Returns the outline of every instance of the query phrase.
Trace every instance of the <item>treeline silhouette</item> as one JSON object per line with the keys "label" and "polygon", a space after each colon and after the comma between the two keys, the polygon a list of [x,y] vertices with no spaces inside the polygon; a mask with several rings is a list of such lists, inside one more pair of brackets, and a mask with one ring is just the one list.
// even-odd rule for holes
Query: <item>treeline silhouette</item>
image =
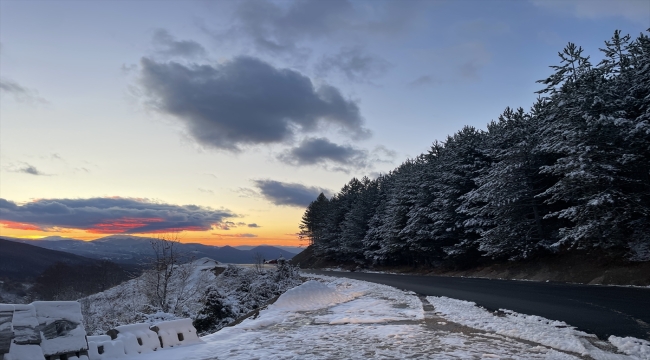
{"label": "treeline silhouette", "polygon": [[596,251],[609,256],[636,261],[650,261],[650,39],[644,32],[634,39],[617,31],[601,50],[604,56],[598,64],[592,65],[582,48],[570,43],[559,53],[560,61],[548,78],[539,81],[544,87],[530,110],[508,108],[483,131],[467,126],[442,142],[434,142],[429,151],[405,162],[394,170],[373,180],[354,178],[336,194],[329,198],[322,194],[307,207],[301,222],[301,236],[310,240],[316,256],[338,261],[365,264],[436,266],[442,264],[462,266],[486,259],[497,261],[528,259],[532,257],[559,253]]}

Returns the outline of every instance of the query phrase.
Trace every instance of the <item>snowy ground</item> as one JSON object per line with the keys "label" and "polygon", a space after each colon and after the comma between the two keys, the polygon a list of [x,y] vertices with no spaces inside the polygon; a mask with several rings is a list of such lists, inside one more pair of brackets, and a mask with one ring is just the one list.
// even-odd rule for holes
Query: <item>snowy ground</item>
{"label": "snowy ground", "polygon": [[383,285],[349,279],[310,275],[314,279],[284,293],[276,303],[261,311],[259,316],[202,338],[202,344],[162,350],[152,353],[129,357],[128,360],[221,359],[591,359],[650,359],[650,342],[628,338],[610,338],[610,342],[603,342],[591,335],[580,332],[563,323],[509,312],[491,313],[468,302],[441,297],[428,297],[425,301],[414,294]]}

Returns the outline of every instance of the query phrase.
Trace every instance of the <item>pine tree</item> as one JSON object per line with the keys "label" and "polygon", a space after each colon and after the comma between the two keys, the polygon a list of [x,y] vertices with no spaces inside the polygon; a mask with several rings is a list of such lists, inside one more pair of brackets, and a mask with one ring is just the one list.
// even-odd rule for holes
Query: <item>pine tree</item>
{"label": "pine tree", "polygon": [[345,260],[353,260],[359,263],[364,263],[363,240],[369,228],[369,222],[374,214],[378,199],[377,194],[378,190],[376,182],[365,177],[359,182],[361,186],[358,190],[358,192],[354,194],[350,210],[346,213],[345,218],[341,225],[341,254]]}
{"label": "pine tree", "polygon": [[307,208],[304,213],[299,227],[300,231],[299,235],[301,239],[309,239],[310,245],[322,246],[325,237],[325,233],[327,226],[327,217],[329,210],[329,201],[323,193],[320,193],[316,200],[311,203]]}
{"label": "pine tree", "polygon": [[538,114],[543,106],[544,102],[540,99],[533,109],[533,114],[527,114],[520,108],[514,111],[508,107],[497,121],[488,125],[488,135],[486,155],[491,159],[491,165],[485,168],[475,180],[478,187],[463,196],[464,203],[461,207],[462,211],[470,217],[465,223],[466,228],[471,229],[480,235],[478,249],[490,257],[514,259],[527,258],[542,248],[548,247],[550,234],[543,218],[547,211],[545,206],[537,197],[545,188],[545,177],[539,173],[540,167],[544,165],[545,155],[535,151],[539,138]]}

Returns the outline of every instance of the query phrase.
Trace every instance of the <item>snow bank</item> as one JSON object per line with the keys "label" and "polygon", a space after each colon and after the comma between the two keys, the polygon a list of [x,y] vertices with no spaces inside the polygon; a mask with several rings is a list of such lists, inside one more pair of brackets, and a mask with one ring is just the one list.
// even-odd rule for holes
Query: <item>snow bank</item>
{"label": "snow bank", "polygon": [[86,332],[82,324],[82,318],[80,304],[75,301],[39,301],[31,303],[34,307],[41,334],[41,347],[45,356],[83,351],[87,350]]}
{"label": "snow bank", "polygon": [[563,322],[550,320],[537,316],[532,316],[515,313],[504,309],[505,316],[496,316],[472,302],[442,297],[428,296],[427,300],[434,306],[436,312],[451,321],[467,326],[511,337],[532,341],[558,349],[587,355],[588,351],[578,336],[594,336],[577,330]]}
{"label": "snow bank", "polygon": [[198,337],[196,330],[192,324],[192,320],[188,318],[176,320],[161,322],[154,325],[151,329],[157,333],[163,348],[199,343],[203,342]]}
{"label": "snow bank", "polygon": [[310,280],[294,288],[290,289],[280,296],[276,302],[268,308],[280,310],[304,311],[315,310],[335,305],[352,299],[349,295],[338,292],[334,289],[314,280]]}
{"label": "snow bank", "polygon": [[627,337],[623,338],[612,335],[608,338],[609,342],[613,344],[619,351],[629,355],[637,357],[640,359],[650,359],[650,342],[648,341],[635,338],[631,337]]}
{"label": "snow bank", "polygon": [[122,341],[124,345],[124,350],[127,355],[144,353],[156,351],[160,348],[160,342],[156,333],[149,329],[149,325],[145,323],[135,324],[118,326],[114,329],[117,330],[117,335],[116,339]]}

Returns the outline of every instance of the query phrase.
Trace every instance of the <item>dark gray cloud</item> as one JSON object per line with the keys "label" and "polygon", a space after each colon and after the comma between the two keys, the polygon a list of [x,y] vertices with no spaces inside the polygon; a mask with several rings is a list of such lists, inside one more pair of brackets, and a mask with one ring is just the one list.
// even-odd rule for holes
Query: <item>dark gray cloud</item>
{"label": "dark gray cloud", "polygon": [[437,83],[439,83],[440,82],[433,77],[429,75],[422,75],[414,80],[408,84],[409,86],[414,88],[428,86],[433,85]]}
{"label": "dark gray cloud", "polygon": [[280,156],[280,160],[293,165],[312,165],[330,163],[358,168],[367,167],[367,159],[368,155],[367,151],[358,149],[348,145],[339,145],[331,142],[325,138],[306,138],[299,145],[286,153]]}
{"label": "dark gray cloud", "polygon": [[416,22],[416,18],[423,13],[422,8],[428,6],[430,2],[413,0],[407,1],[375,0],[368,2],[354,3],[349,0],[299,0],[281,3],[268,0],[247,0],[238,2],[230,17],[231,25],[225,31],[211,32],[218,41],[245,40],[257,50],[272,54],[295,53],[302,55],[310,51],[299,43],[321,39],[351,40],[350,38],[365,38],[369,35],[390,36],[402,33]]}
{"label": "dark gray cloud", "polygon": [[326,190],[315,187],[310,187],[296,183],[286,183],[273,180],[255,180],[254,182],[256,186],[261,192],[264,198],[276,205],[281,205],[301,207],[305,207],[315,200],[321,192],[330,193]]}
{"label": "dark gray cloud", "polygon": [[223,234],[213,233],[212,235],[218,236],[218,237],[237,238],[253,238],[258,237],[258,235],[249,233],[229,234]]}
{"label": "dark gray cloud", "polygon": [[0,78],[0,93],[3,93],[11,95],[15,101],[26,103],[34,105],[39,104],[46,104],[49,102],[38,95],[38,92],[25,87],[14,81],[4,78]]}
{"label": "dark gray cloud", "polygon": [[648,15],[650,12],[650,5],[647,1],[635,0],[602,1],[584,0],[562,1],[554,1],[532,0],[532,3],[537,6],[554,12],[560,14],[570,14],[578,18],[597,19],[612,17],[621,17],[634,22],[639,22],[647,26],[648,22]]}
{"label": "dark gray cloud", "polygon": [[195,41],[187,40],[176,40],[166,29],[157,29],[154,33],[152,41],[156,49],[156,53],[166,56],[175,56],[187,58],[198,58],[205,57],[207,53],[204,47]]}
{"label": "dark gray cloud", "polygon": [[183,121],[191,137],[206,147],[236,151],[243,145],[270,144],[290,140],[297,132],[312,132],[324,126],[333,125],[356,137],[364,137],[370,134],[363,126],[363,121],[356,103],[343,97],[337,88],[327,85],[314,86],[309,78],[294,70],[276,68],[258,59],[250,57],[238,57],[219,65],[193,65],[187,66],[174,62],[160,63],[145,57],[141,61],[141,84],[151,105],[160,111],[174,116]]}
{"label": "dark gray cloud", "polygon": [[27,174],[38,176],[49,176],[50,174],[43,173],[43,172],[39,170],[34,166],[30,164],[26,163],[22,163],[19,165],[15,165],[15,164],[5,167],[6,170],[10,172],[22,173]]}
{"label": "dark gray cloud", "polygon": [[151,233],[177,231],[202,231],[211,229],[213,225],[220,223],[226,218],[236,216],[227,209],[215,209],[191,205],[173,205],[141,199],[112,197],[114,198],[63,199],[41,199],[22,205],[0,198],[0,223],[6,227],[17,228],[33,227],[46,231],[50,229],[67,228],[79,229],[94,233],[112,234],[117,233]]}
{"label": "dark gray cloud", "polygon": [[259,224],[253,223],[251,223],[247,225],[248,227],[253,228],[259,228],[262,226],[257,225]]}
{"label": "dark gray cloud", "polygon": [[386,60],[378,56],[368,53],[361,47],[346,47],[341,49],[337,54],[328,56],[323,56],[316,66],[316,71],[323,76],[335,71],[339,72],[346,76],[349,80],[359,82],[365,82],[373,78],[383,75],[389,69],[390,65]]}
{"label": "dark gray cloud", "polygon": [[19,169],[18,172],[22,172],[27,174],[36,175],[44,175],[43,173],[38,170],[33,166],[32,165],[28,165],[28,166]]}

